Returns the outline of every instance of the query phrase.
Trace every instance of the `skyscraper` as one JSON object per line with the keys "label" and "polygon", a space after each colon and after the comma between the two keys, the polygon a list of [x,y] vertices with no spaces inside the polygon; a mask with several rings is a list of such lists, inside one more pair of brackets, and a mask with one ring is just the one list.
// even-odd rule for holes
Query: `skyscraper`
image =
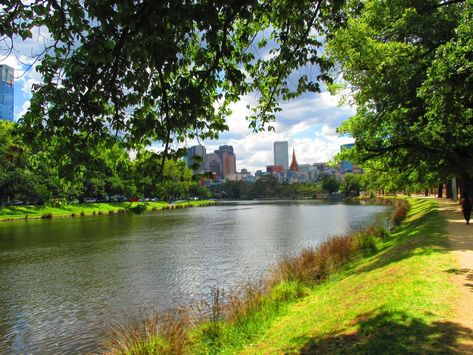
{"label": "skyscraper", "polygon": [[[342,159],[341,166],[341,172],[344,174],[350,172],[350,173],[353,172],[353,163],[349,161],[343,160]],[[349,143],[351,144],[345,144],[340,146],[340,151],[342,151],[346,149],[351,149],[356,145],[353,143]]]}
{"label": "skyscraper", "polygon": [[[204,146],[200,145],[190,147],[187,151],[186,159],[187,161],[187,166],[190,168],[194,169],[195,171],[200,173],[205,171],[204,164],[204,163],[206,156],[206,149]],[[194,158],[199,156],[199,159]],[[197,167],[193,165],[198,165]]]}
{"label": "skyscraper", "polygon": [[279,165],[283,166],[284,169],[287,170],[289,166],[288,151],[288,142],[286,141],[276,141],[273,146],[274,150],[274,165]]}
{"label": "skyscraper", "polygon": [[6,65],[2,64],[1,66],[0,85],[0,119],[3,120],[13,121],[14,105],[14,69]]}
{"label": "skyscraper", "polygon": [[218,176],[220,177],[221,173],[221,164],[219,156],[215,153],[210,153],[206,155],[205,162],[205,170],[214,173]]}
{"label": "skyscraper", "polygon": [[214,150],[220,159],[221,165],[221,170],[220,175],[223,179],[229,174],[236,174],[236,157],[233,150],[233,146],[228,145],[220,146],[218,150]]}

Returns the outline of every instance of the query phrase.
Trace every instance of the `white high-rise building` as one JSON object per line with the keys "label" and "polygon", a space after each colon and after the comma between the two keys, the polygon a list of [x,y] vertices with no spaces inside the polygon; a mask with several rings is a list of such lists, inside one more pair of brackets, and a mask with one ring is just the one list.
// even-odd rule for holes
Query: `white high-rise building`
{"label": "white high-rise building", "polygon": [[284,169],[287,170],[289,166],[288,151],[288,142],[286,141],[276,141],[273,146],[274,150],[274,165],[279,165],[283,166]]}

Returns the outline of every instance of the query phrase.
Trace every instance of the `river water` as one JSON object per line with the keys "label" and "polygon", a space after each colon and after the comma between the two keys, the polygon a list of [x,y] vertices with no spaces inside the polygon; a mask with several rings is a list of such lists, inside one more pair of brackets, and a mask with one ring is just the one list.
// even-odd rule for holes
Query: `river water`
{"label": "river water", "polygon": [[121,215],[0,223],[0,353],[35,353],[42,354],[85,353],[97,350],[111,326],[125,319],[141,317],[147,308],[163,310],[207,297],[212,287],[230,288],[246,280],[259,276],[280,258],[293,255],[303,248],[316,245],[326,238],[374,223],[380,223],[388,211],[387,207],[353,205],[338,203],[328,204],[315,201],[273,201],[269,202],[239,202],[210,207],[163,211],[131,216]]}

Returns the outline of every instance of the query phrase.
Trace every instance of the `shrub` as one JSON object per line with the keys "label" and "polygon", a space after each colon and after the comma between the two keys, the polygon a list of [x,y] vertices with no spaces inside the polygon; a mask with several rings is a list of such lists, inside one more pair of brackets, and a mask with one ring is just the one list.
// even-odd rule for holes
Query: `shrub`
{"label": "shrub", "polygon": [[53,214],[51,213],[45,213],[40,217],[43,219],[51,219],[53,218]]}

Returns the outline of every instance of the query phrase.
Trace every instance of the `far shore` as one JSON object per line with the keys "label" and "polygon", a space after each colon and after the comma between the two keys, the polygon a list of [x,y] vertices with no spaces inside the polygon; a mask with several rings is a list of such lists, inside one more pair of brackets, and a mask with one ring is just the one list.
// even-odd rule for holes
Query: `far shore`
{"label": "far shore", "polygon": [[[98,203],[69,204],[58,207],[44,205],[42,206],[33,205],[11,206],[0,207],[0,222],[6,222],[35,219],[69,218],[78,217],[106,215],[123,214],[127,213],[130,209],[142,203],[138,202],[102,202]],[[154,211],[195,207],[203,207],[217,204],[217,202],[212,200],[186,200],[173,203],[168,203],[163,201],[153,202],[145,202],[146,206],[146,211]]]}

